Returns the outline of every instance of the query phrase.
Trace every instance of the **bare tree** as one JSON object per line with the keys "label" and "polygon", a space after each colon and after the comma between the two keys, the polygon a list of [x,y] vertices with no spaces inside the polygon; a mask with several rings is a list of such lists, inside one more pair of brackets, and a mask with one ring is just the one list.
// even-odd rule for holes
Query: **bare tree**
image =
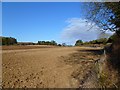
{"label": "bare tree", "polygon": [[[88,3],[84,3],[85,8],[84,6],[85,10],[86,8],[85,13],[85,17],[88,21],[86,22],[89,22],[89,20],[94,22],[96,25],[100,27],[103,32],[104,30],[104,32],[108,30],[112,31],[116,31],[117,34],[120,34],[120,2],[86,2]],[[92,27],[91,25],[91,27],[90,30]]]}

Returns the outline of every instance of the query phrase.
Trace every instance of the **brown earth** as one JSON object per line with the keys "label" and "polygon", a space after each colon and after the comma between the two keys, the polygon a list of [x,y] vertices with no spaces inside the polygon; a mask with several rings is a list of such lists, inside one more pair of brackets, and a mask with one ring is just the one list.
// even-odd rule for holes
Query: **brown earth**
{"label": "brown earth", "polygon": [[2,50],[13,50],[26,49],[31,49],[44,48],[50,48],[55,47],[57,46],[45,45],[18,45],[20,46],[16,45],[12,45],[8,46],[2,46]]}
{"label": "brown earth", "polygon": [[101,52],[100,53],[100,48],[80,47],[63,47],[43,48],[39,48],[21,49],[18,45],[17,50],[8,49],[10,50],[3,50],[2,55],[2,82],[3,80],[2,86],[5,88],[14,88],[12,87],[19,88],[70,88],[87,87],[91,85],[91,87],[97,87],[93,84],[95,84],[96,76],[92,81],[90,80],[92,74],[95,74],[90,71],[92,70],[94,65],[94,61],[100,58]]}

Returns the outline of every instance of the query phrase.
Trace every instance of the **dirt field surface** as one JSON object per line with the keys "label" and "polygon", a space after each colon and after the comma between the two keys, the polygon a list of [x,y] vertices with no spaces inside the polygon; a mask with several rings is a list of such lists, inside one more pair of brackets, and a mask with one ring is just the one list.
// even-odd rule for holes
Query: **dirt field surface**
{"label": "dirt field surface", "polygon": [[2,51],[2,77],[3,85],[2,83],[3,88],[72,88],[85,87],[92,86],[90,87],[95,87],[96,84],[95,83],[96,77],[92,77],[92,82],[91,79],[91,74],[95,74],[91,72],[91,69],[93,69],[94,63],[94,61],[100,58],[101,53],[100,48],[76,47],[62,47],[42,48],[33,48],[25,49],[17,47],[17,49],[6,49]]}
{"label": "dirt field surface", "polygon": [[51,48],[56,46],[44,45],[18,45],[20,46],[14,45],[15,46],[12,45],[10,46],[2,46],[2,50],[13,50],[26,49],[31,49],[44,48]]}

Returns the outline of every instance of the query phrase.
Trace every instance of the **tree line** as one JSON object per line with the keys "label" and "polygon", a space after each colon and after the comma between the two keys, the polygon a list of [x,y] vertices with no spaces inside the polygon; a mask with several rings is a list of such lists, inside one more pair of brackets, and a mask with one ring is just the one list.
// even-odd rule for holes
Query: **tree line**
{"label": "tree line", "polygon": [[1,45],[13,45],[17,44],[17,39],[16,39],[12,37],[0,37],[0,38],[2,42],[0,42]]}
{"label": "tree line", "polygon": [[85,42],[84,42],[81,40],[77,40],[75,44],[75,46],[87,45],[94,44],[99,44],[106,45],[107,43],[111,43],[115,41],[117,37],[116,38],[116,34],[114,34],[108,38],[102,38],[98,39]]}
{"label": "tree line", "polygon": [[51,41],[38,41],[38,45],[57,45],[57,43],[53,40]]}
{"label": "tree line", "polygon": [[57,42],[53,40],[49,41],[38,41],[37,43],[29,42],[17,42],[17,39],[12,37],[0,37],[0,45],[50,45],[61,46],[65,46],[64,42],[63,44],[57,44]]}
{"label": "tree line", "polygon": [[[70,46],[65,43],[59,44],[57,44],[57,42],[53,40],[51,41],[38,41],[37,43],[29,42],[17,42],[17,39],[12,37],[0,37],[0,41],[1,39],[0,44],[1,45],[49,45],[62,46]],[[116,38],[115,37],[116,35],[115,34],[113,35],[109,38],[108,39],[106,38],[102,38],[90,41],[86,42],[84,42],[81,40],[77,40],[75,44],[75,46],[85,45],[94,44],[104,44],[105,45],[107,43],[112,43]]]}

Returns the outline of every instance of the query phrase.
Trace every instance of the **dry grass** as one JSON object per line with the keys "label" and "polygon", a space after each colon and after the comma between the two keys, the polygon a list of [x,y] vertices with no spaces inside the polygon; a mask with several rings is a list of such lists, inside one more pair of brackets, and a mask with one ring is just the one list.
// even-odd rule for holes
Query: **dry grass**
{"label": "dry grass", "polygon": [[115,42],[114,40],[114,43],[110,46],[109,46],[107,51],[108,51],[104,62],[105,63],[101,64],[102,70],[100,74],[100,82],[103,87],[112,88],[110,87],[115,88],[116,88],[120,87],[120,38],[118,38],[118,40],[117,38]]}
{"label": "dry grass", "polygon": [[71,73],[71,77],[78,81],[79,83],[79,87],[82,88],[96,88],[100,87],[98,82],[97,71],[95,65],[96,67],[95,63],[97,59],[98,60],[100,57],[101,59],[102,50],[99,48],[100,49],[96,48],[98,49],[94,48],[84,48],[86,49],[78,50],[79,51],[73,54],[64,60],[66,64],[73,66],[75,68],[72,74]]}

